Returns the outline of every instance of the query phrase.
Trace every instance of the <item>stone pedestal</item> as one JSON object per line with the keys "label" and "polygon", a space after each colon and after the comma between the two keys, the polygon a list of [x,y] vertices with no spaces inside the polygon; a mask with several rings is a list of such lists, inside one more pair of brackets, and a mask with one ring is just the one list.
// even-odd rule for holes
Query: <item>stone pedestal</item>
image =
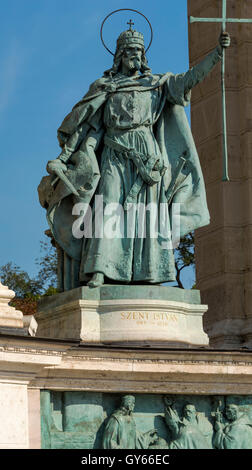
{"label": "stone pedestal", "polygon": [[201,305],[199,291],[178,289],[173,287],[136,285],[138,286],[108,285],[93,289],[87,287],[81,287],[44,299],[40,302],[36,319],[38,323],[37,336],[44,337],[80,340],[85,343],[108,344],[116,344],[136,346],[178,346],[183,347],[204,346],[208,345],[208,336],[203,332],[202,318],[207,309],[207,305]]}
{"label": "stone pedestal", "polygon": [[[204,327],[210,338],[210,345],[219,348],[233,348],[243,346],[252,347],[252,273],[252,245],[251,228],[252,218],[251,201],[252,179],[251,149],[252,137],[252,24],[227,24],[226,30],[231,34],[231,46],[226,53],[226,90],[229,169],[230,182],[222,182],[222,119],[221,74],[220,63],[205,81],[193,89],[192,97],[191,118],[192,129],[199,155],[206,185],[207,197],[211,219],[210,225],[196,231],[195,237],[196,249],[196,270],[197,286],[200,290],[203,303],[208,303],[209,309],[204,318]],[[221,24],[201,23],[192,23],[189,27],[190,67],[198,62],[217,45]],[[209,0],[188,0],[188,14],[197,17],[222,17],[222,2]],[[244,18],[252,18],[252,1],[230,0],[227,3],[227,17]]]}

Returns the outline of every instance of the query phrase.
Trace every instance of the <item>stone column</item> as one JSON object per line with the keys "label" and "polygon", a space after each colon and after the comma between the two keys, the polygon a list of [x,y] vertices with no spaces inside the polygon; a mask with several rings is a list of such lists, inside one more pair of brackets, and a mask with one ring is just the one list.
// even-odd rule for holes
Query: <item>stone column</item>
{"label": "stone column", "polygon": [[[207,196],[211,219],[211,225],[196,231],[196,269],[197,287],[201,292],[203,304],[208,304],[209,309],[204,318],[204,327],[210,338],[210,346],[221,348],[233,348],[252,345],[252,171],[252,24],[228,24],[226,29],[231,35],[232,44],[226,54],[226,87],[229,166],[230,182],[222,182],[222,110],[220,64],[216,67],[210,76],[193,90],[192,98],[191,119],[192,129],[199,154],[206,185]],[[221,28],[220,24],[195,23],[189,26],[190,67],[194,65],[216,46]],[[222,0],[188,0],[188,15],[199,17],[222,17]],[[227,17],[252,18],[252,2],[248,0],[227,0]]]}

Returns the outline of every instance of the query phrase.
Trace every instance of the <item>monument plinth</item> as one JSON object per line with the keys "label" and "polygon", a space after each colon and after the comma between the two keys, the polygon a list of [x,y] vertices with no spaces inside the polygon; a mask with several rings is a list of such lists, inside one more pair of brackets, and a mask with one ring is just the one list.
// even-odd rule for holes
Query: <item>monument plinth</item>
{"label": "monument plinth", "polygon": [[87,286],[78,288],[44,299],[40,301],[36,319],[39,325],[37,335],[43,337],[81,340],[84,343],[129,345],[134,346],[185,347],[208,346],[208,336],[204,333],[202,317],[208,307],[200,304],[200,293],[196,290],[185,290],[172,287],[139,285],[135,286],[113,285],[105,285],[94,289]]}

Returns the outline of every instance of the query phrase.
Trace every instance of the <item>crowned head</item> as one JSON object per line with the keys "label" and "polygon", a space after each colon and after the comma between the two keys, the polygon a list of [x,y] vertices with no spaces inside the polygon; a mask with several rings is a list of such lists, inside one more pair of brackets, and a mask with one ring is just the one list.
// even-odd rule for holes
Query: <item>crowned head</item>
{"label": "crowned head", "polygon": [[138,72],[145,73],[150,73],[151,71],[148,65],[145,53],[144,37],[143,34],[131,28],[122,32],[119,36],[117,40],[116,47],[116,51],[114,55],[114,60],[113,67],[109,70],[104,73],[114,75],[120,72],[125,73],[128,71],[129,74]]}
{"label": "crowned head", "polygon": [[117,40],[117,49],[123,47],[125,47],[129,45],[131,46],[138,45],[144,48],[144,38],[143,34],[135,30],[131,29],[125,31],[120,34]]}

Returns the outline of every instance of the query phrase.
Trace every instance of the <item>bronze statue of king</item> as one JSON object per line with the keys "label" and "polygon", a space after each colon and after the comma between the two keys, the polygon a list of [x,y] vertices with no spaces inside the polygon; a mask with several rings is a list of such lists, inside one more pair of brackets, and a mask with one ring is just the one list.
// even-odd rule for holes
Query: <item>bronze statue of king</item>
{"label": "bronze statue of king", "polygon": [[[57,246],[59,258],[59,283],[62,291],[86,284],[94,288],[105,283],[145,283],[158,284],[176,279],[172,239],[173,225],[178,225],[181,238],[192,231],[209,223],[209,219],[203,178],[196,149],[184,109],[190,103],[190,90],[206,77],[222,57],[222,49],[229,46],[231,40],[226,32],[221,34],[217,47],[198,64],[185,73],[175,75],[169,72],[162,74],[153,74],[147,62],[143,35],[130,26],[129,30],[122,32],[118,38],[112,68],[104,72],[103,76],[94,82],[85,96],[78,102],[64,120],[58,130],[58,138],[62,151],[56,159],[48,162],[47,167],[49,175],[43,178],[39,187],[40,202],[47,211],[47,217],[52,236]],[[172,213],[175,206],[177,217]]]}

